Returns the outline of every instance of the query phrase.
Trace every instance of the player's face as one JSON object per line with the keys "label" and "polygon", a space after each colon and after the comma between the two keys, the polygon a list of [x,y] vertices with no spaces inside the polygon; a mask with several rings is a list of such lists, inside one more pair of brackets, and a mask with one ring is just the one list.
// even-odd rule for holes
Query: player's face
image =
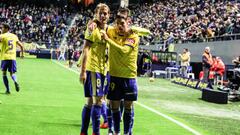
{"label": "player's face", "polygon": [[101,8],[103,9],[99,9],[98,15],[98,19],[100,23],[106,24],[108,22],[109,18],[109,12],[107,8]]}
{"label": "player's face", "polygon": [[120,18],[116,20],[116,24],[117,30],[121,33],[127,32],[128,27],[128,23],[126,19]]}
{"label": "player's face", "polygon": [[3,32],[1,33],[4,33],[8,32],[8,29],[7,29],[2,26],[0,27],[2,27],[1,31]]}

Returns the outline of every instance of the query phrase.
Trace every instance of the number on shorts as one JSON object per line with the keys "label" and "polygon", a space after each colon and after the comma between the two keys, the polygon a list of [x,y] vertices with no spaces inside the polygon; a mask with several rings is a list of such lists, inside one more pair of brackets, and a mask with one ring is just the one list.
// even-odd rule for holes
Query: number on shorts
{"label": "number on shorts", "polygon": [[13,42],[12,44],[13,40],[9,40],[8,43],[8,45],[9,49],[7,50],[12,50],[13,48]]}
{"label": "number on shorts", "polygon": [[111,90],[113,91],[115,88],[115,83],[112,82],[110,85]]}
{"label": "number on shorts", "polygon": [[104,86],[108,85],[107,84],[107,78],[105,78],[104,82]]}
{"label": "number on shorts", "polygon": [[101,80],[99,79],[97,79],[97,87],[100,87],[101,85]]}

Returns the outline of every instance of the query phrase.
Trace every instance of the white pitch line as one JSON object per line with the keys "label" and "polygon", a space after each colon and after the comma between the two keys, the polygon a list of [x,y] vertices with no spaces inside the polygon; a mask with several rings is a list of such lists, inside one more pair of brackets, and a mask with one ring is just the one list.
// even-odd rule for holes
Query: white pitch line
{"label": "white pitch line", "polygon": [[202,134],[197,131],[188,126],[183,123],[181,123],[181,122],[176,120],[169,116],[165,114],[161,113],[158,111],[143,104],[139,102],[135,102],[136,104],[154,113],[156,113],[156,114],[161,116],[171,121],[180,126],[189,131],[195,135],[200,135]]}
{"label": "white pitch line", "polygon": [[[139,102],[135,102],[136,104],[154,113],[167,119],[180,126],[189,131],[195,135],[200,135],[202,134],[188,126],[183,123],[180,123],[182,122],[176,120],[171,117],[156,110],[143,104]],[[77,74],[78,74],[80,73],[72,69],[68,68],[59,62],[55,61],[56,60],[52,60],[53,62],[65,68],[65,69],[69,69],[68,70],[73,72]]]}

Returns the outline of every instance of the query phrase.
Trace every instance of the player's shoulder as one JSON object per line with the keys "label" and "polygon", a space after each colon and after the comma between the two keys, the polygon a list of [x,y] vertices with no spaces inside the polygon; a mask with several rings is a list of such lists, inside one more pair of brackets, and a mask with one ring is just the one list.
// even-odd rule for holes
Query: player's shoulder
{"label": "player's shoulder", "polygon": [[133,32],[131,32],[130,34],[129,32],[128,38],[139,39],[139,37],[137,33]]}
{"label": "player's shoulder", "polygon": [[107,27],[107,31],[111,31],[115,29],[112,25],[108,25]]}
{"label": "player's shoulder", "polygon": [[129,33],[129,34],[126,39],[127,42],[133,44],[137,45],[139,42],[139,36],[135,33]]}
{"label": "player's shoulder", "polygon": [[108,25],[106,31],[109,32],[114,32],[116,29],[114,26],[110,25]]}
{"label": "player's shoulder", "polygon": [[17,35],[13,33],[8,33],[10,32],[6,33],[5,32],[5,36],[17,38]]}

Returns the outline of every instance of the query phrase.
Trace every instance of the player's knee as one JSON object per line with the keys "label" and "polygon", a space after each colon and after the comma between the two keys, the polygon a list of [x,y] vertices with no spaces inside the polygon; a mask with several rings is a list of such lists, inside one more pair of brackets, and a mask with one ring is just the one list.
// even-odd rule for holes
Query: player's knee
{"label": "player's knee", "polygon": [[103,102],[103,97],[94,96],[93,99],[93,104],[101,106]]}
{"label": "player's knee", "polygon": [[131,112],[133,105],[133,101],[124,101],[124,106],[125,110],[130,110]]}
{"label": "player's knee", "polygon": [[110,101],[110,107],[113,112],[119,111],[120,103],[120,101]]}
{"label": "player's knee", "polygon": [[86,103],[84,107],[87,108],[91,109],[92,107],[92,105],[87,104]]}
{"label": "player's knee", "polygon": [[93,102],[92,98],[87,98],[86,101],[86,105],[91,107],[93,103]]}
{"label": "player's knee", "polygon": [[2,72],[4,77],[5,76],[7,75],[7,72],[5,71]]}

